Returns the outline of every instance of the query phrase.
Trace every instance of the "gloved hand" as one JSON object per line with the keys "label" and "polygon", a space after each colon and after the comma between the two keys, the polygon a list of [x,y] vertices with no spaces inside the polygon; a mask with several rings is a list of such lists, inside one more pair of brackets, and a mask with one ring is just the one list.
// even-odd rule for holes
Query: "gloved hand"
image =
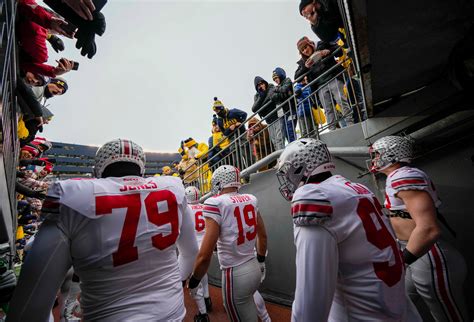
{"label": "gloved hand", "polygon": [[[193,276],[191,276],[188,283],[188,287],[190,292],[190,295],[194,298],[195,298],[199,290],[201,283],[200,285],[200,280],[197,279]],[[202,286],[201,287],[202,289]]]}
{"label": "gloved hand", "polygon": [[51,35],[48,39],[49,42],[53,48],[58,54],[59,51],[63,51],[65,48],[64,43],[59,37],[55,35]]}
{"label": "gloved hand", "polygon": [[301,88],[297,88],[299,89],[295,90],[295,92],[294,92],[296,97],[297,97],[301,96],[302,92],[302,89]]}
{"label": "gloved hand", "polygon": [[95,33],[80,28],[75,35],[75,38],[77,38],[76,47],[77,49],[81,49],[81,52],[80,52],[82,56],[86,56],[90,59],[96,54],[97,48],[95,41]]}
{"label": "gloved hand", "polygon": [[264,280],[266,276],[266,267],[265,262],[259,262],[261,273],[261,278],[260,282],[261,284]]}

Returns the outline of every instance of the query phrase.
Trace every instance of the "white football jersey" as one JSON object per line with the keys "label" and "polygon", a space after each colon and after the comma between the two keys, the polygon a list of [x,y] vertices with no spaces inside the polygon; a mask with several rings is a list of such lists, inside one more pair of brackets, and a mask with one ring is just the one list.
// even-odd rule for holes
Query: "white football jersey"
{"label": "white football jersey", "polygon": [[181,282],[192,270],[192,258],[188,268],[180,270],[177,254],[177,243],[180,253],[186,254],[190,250],[197,251],[196,239],[192,226],[191,215],[186,202],[184,188],[180,180],[174,177],[158,177],[146,178],[131,177],[84,180],[71,180],[55,182],[50,189],[43,210],[51,220],[55,220],[71,244],[71,254],[74,270],[81,280],[81,304],[85,320],[118,321],[131,320],[164,320],[181,321],[185,315]]}
{"label": "white football jersey", "polygon": [[189,208],[191,209],[191,215],[193,220],[195,232],[196,232],[196,236],[199,247],[201,246],[202,241],[205,234],[205,220],[203,215],[203,211],[204,205],[200,204],[189,204]]}
{"label": "white football jersey", "polygon": [[387,176],[386,185],[385,207],[390,210],[401,210],[406,211],[406,207],[404,203],[401,199],[396,197],[396,195],[399,191],[410,190],[419,190],[428,192],[437,208],[440,206],[441,202],[437,195],[434,185],[428,176],[420,169],[404,166],[394,171]]}
{"label": "white football jersey", "polygon": [[240,265],[255,257],[254,247],[255,249],[257,230],[257,216],[258,210],[256,197],[250,194],[229,193],[215,196],[206,200],[204,204],[204,217],[212,218],[220,225],[220,233],[217,245],[219,262],[222,269],[233,267]]}
{"label": "white football jersey", "polygon": [[408,301],[405,294],[404,275],[404,266],[399,248],[387,218],[383,215],[380,205],[372,192],[363,185],[351,182],[341,176],[335,175],[319,184],[306,184],[295,191],[293,198],[291,211],[294,223],[294,235],[297,252],[296,256],[297,276],[295,299],[293,306],[293,321],[321,320],[340,321],[342,315],[349,321],[405,321]]}

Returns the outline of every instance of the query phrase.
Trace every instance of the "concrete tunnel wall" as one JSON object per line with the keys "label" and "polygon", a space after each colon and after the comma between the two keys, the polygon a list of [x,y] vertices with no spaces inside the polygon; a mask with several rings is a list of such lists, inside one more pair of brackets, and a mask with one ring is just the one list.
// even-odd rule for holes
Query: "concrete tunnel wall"
{"label": "concrete tunnel wall", "polygon": [[[474,303],[474,280],[472,272],[474,271],[474,253],[471,249],[474,245],[474,216],[472,202],[474,195],[474,169],[473,165],[474,141],[468,145],[464,144],[448,147],[432,152],[417,160],[415,165],[425,171],[433,180],[443,203],[440,208],[440,212],[444,214],[452,228],[457,231],[457,237],[453,238],[449,233],[443,233],[443,237],[451,241],[461,252],[465,257],[468,267],[468,276],[465,283],[466,303]],[[264,219],[268,236],[267,276],[260,289],[266,298],[284,304],[291,304],[294,295],[295,283],[295,248],[293,242],[293,229],[290,214],[290,204],[282,198],[278,189],[279,185],[273,169],[262,173],[257,173],[251,176],[250,184],[243,186],[240,192],[253,194],[259,199],[259,209]],[[337,169],[336,173],[340,174],[351,180],[364,184],[374,191],[382,203],[385,179],[369,175],[356,179],[361,170],[343,161],[335,159]],[[209,273],[210,281],[220,286],[220,272],[216,257],[214,257]],[[364,158],[354,158],[349,160],[360,167],[364,166]]]}

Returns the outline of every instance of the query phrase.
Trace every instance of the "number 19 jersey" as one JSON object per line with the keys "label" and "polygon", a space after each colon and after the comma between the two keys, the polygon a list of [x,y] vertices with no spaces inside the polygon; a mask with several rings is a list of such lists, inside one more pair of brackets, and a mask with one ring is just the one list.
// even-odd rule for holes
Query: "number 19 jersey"
{"label": "number 19 jersey", "polygon": [[205,217],[213,219],[220,227],[220,233],[217,245],[219,262],[222,269],[238,266],[246,262],[255,257],[255,248],[257,229],[257,216],[258,210],[256,197],[250,194],[229,193],[220,195],[207,199],[204,205],[203,213]]}

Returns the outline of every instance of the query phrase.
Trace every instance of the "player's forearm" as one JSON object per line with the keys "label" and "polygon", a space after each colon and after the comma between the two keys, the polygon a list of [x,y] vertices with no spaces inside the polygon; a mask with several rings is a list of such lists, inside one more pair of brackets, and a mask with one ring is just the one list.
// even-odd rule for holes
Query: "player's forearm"
{"label": "player's forearm", "polygon": [[417,257],[423,256],[433,245],[438,239],[440,235],[440,230],[437,224],[432,225],[417,225],[411,234],[407,244],[407,250]]}
{"label": "player's forearm", "polygon": [[210,265],[212,255],[206,254],[199,253],[194,267],[193,275],[196,279],[201,280],[204,275],[206,274],[208,269]]}
{"label": "player's forearm", "polygon": [[263,256],[265,256],[267,252],[267,236],[266,229],[263,220],[259,212],[258,216],[257,237],[257,246],[256,244],[257,250],[257,254]]}

